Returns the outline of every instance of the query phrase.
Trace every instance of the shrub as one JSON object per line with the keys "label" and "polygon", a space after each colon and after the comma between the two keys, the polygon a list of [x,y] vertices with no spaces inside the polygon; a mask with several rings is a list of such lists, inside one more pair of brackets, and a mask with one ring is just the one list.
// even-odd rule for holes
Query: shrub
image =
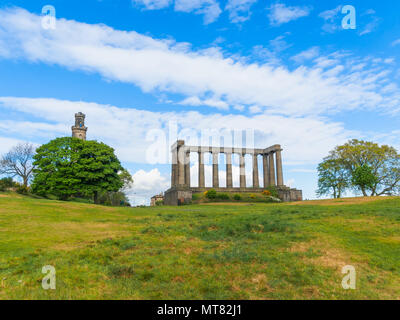
{"label": "shrub", "polygon": [[226,193],[218,193],[217,196],[218,199],[225,200],[229,200],[230,198],[228,194]]}
{"label": "shrub", "polygon": [[155,202],[155,205],[158,206],[162,206],[164,204],[163,200],[159,200]]}
{"label": "shrub", "polygon": [[262,194],[266,196],[271,196],[271,192],[268,190],[264,190],[263,189]]}
{"label": "shrub", "polygon": [[279,198],[279,196],[277,188],[274,186],[270,186],[266,188],[267,189],[263,191],[268,191],[269,193],[268,197],[269,196],[273,196],[271,197]]}
{"label": "shrub", "polygon": [[198,194],[195,193],[193,194],[192,195],[192,200],[195,200],[193,201],[201,199],[201,194],[197,193]]}
{"label": "shrub", "polygon": [[233,196],[234,200],[240,201],[241,199],[241,195],[237,194],[236,194]]}
{"label": "shrub", "polygon": [[250,198],[253,199],[257,198],[256,197],[256,195],[254,194],[250,194]]}
{"label": "shrub", "polygon": [[209,199],[216,199],[217,195],[217,193],[215,189],[211,189],[206,192],[206,197]]}
{"label": "shrub", "polygon": [[12,179],[13,178],[4,178],[0,180],[0,191],[6,191],[6,190],[15,186],[15,184]]}
{"label": "shrub", "polygon": [[19,194],[25,194],[25,195],[29,193],[29,187],[27,187],[22,184],[18,184],[16,188],[16,192]]}

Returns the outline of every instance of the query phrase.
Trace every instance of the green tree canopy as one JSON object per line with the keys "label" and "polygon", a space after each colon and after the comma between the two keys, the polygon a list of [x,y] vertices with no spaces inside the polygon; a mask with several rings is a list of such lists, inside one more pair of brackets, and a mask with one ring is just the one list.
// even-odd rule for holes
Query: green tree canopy
{"label": "green tree canopy", "polygon": [[[321,188],[316,192],[320,194],[328,194],[327,186],[340,183],[343,178],[347,181],[346,188],[351,187],[360,192],[365,196],[374,196],[398,194],[400,191],[400,157],[395,148],[387,145],[378,145],[377,143],[354,139],[344,144],[335,148],[319,167],[319,178],[321,182]],[[344,172],[336,177],[333,173],[338,172],[334,161],[339,161],[340,167]],[[327,159],[333,162],[326,162]]]}
{"label": "green tree canopy", "polygon": [[344,192],[349,185],[349,175],[343,163],[340,159],[336,159],[332,157],[326,157],[322,163],[320,163],[317,170],[319,175],[317,195],[320,196],[327,195],[327,194],[331,195],[335,198],[341,198]]}
{"label": "green tree canopy", "polygon": [[378,179],[373,172],[372,168],[365,164],[363,165],[355,168],[352,173],[352,185],[362,191],[363,195],[365,196],[368,194],[365,192],[369,191],[373,190],[373,189],[376,184]]}
{"label": "green tree canopy", "polygon": [[[61,199],[65,200],[74,195],[92,196],[97,204],[98,194],[102,192],[117,192],[123,187],[126,176],[125,170],[116,156],[113,149],[105,144],[94,141],[86,141],[75,138],[67,137],[55,139],[37,149],[34,158],[35,161],[34,178],[32,185],[32,191],[38,194],[52,194],[57,196]],[[124,179],[119,175],[123,172]]]}

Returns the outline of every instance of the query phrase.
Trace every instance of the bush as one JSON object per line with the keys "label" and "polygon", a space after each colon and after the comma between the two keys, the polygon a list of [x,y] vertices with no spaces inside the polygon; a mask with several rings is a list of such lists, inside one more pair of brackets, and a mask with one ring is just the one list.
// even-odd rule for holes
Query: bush
{"label": "bush", "polygon": [[217,196],[218,199],[223,200],[229,200],[230,198],[228,194],[226,193],[218,193]]}
{"label": "bush", "polygon": [[265,190],[261,192],[263,193],[262,194],[266,196],[271,196],[271,192],[269,190]]}
{"label": "bush", "polygon": [[155,202],[155,205],[157,206],[161,206],[165,203],[164,202],[163,200],[159,200]]}
{"label": "bush", "polygon": [[237,194],[236,194],[233,196],[234,200],[239,201],[242,199],[241,195]]}
{"label": "bush", "polygon": [[0,179],[0,191],[6,191],[6,190],[15,186],[15,184],[12,179],[13,178],[2,178],[4,179]]}
{"label": "bush", "polygon": [[194,200],[200,200],[201,198],[201,194],[197,193],[198,194],[195,193],[193,194],[192,195],[192,200],[196,201]]}
{"label": "bush", "polygon": [[16,192],[19,194],[23,194],[25,195],[29,193],[29,187],[27,187],[21,184],[18,184],[16,188]]}
{"label": "bush", "polygon": [[206,198],[211,199],[216,199],[217,197],[217,193],[215,189],[211,189],[209,190],[205,193],[206,197]]}
{"label": "bush", "polygon": [[[263,191],[263,195],[265,191],[266,192],[269,192],[268,196],[273,196],[271,197],[279,198],[279,194],[277,188],[274,186],[270,186],[266,188],[267,189]],[[265,195],[267,195],[266,193]]]}

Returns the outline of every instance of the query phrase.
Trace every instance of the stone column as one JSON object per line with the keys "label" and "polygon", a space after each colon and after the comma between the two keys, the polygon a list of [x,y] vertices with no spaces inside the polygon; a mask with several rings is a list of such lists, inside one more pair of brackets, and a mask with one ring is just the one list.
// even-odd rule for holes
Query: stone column
{"label": "stone column", "polygon": [[279,186],[283,186],[283,173],[282,164],[282,160],[281,151],[283,150],[278,150],[276,153],[276,163],[277,181],[277,185]]}
{"label": "stone column", "polygon": [[226,153],[226,186],[227,188],[231,188],[233,187],[232,172],[232,153]]}
{"label": "stone column", "polygon": [[268,155],[269,159],[269,170],[270,186],[276,186],[275,172],[274,157],[274,153],[271,153]]}
{"label": "stone column", "polygon": [[215,151],[212,151],[213,159],[213,188],[219,188],[219,184],[218,165],[218,160],[219,152]]}
{"label": "stone column", "polygon": [[264,188],[266,188],[268,187],[270,182],[269,179],[269,171],[268,160],[268,156],[267,154],[263,154],[263,174]]}
{"label": "stone column", "polygon": [[185,186],[190,187],[190,152],[186,152],[185,155],[185,162],[184,166],[185,170]]}
{"label": "stone column", "polygon": [[179,147],[178,150],[177,154],[178,156],[178,185],[180,186],[184,186],[185,184],[185,164],[184,166],[185,158],[184,147]]}
{"label": "stone column", "polygon": [[172,152],[172,163],[171,180],[171,187],[175,187],[177,184],[177,180],[178,174],[177,169],[178,171],[177,158],[177,149],[174,149]]}
{"label": "stone column", "polygon": [[246,180],[245,163],[245,154],[241,152],[240,155],[240,188],[246,188]]}
{"label": "stone column", "polygon": [[199,160],[199,186],[200,188],[204,188],[205,187],[205,183],[204,166],[204,153],[201,151],[198,152]]}
{"label": "stone column", "polygon": [[258,160],[257,156],[259,156],[255,153],[253,153],[253,188],[259,188],[259,179],[258,164]]}

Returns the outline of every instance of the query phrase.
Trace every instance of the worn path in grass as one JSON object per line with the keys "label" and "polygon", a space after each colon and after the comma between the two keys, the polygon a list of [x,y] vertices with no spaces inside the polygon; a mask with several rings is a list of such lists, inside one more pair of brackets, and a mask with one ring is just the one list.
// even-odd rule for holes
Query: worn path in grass
{"label": "worn path in grass", "polygon": [[[34,199],[10,194],[0,194],[0,299],[389,299],[400,299],[400,198],[340,200],[340,205],[331,200],[290,204],[245,204],[240,206],[231,204],[209,204],[178,207],[128,208],[113,208],[84,204]],[[57,289],[45,291],[41,288],[42,268],[46,265],[53,265],[56,269]],[[353,265],[357,272],[357,290],[344,290],[341,285],[343,275],[340,270],[346,265]]]}

